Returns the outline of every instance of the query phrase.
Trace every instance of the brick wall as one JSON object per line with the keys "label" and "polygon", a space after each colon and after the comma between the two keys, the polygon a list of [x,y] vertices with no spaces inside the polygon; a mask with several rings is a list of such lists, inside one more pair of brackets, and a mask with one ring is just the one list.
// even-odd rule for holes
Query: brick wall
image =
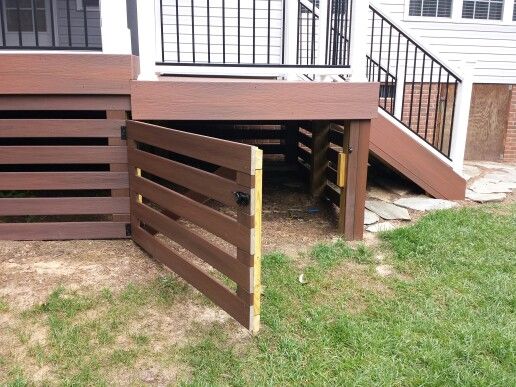
{"label": "brick wall", "polygon": [[516,85],[512,85],[512,93],[508,118],[508,122],[507,131],[505,138],[504,151],[504,161],[509,162],[516,162]]}

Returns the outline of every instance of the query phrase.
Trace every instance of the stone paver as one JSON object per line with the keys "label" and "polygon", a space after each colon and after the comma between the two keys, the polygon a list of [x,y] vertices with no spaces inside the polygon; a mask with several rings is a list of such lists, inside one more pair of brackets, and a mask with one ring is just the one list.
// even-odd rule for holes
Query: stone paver
{"label": "stone paver", "polygon": [[466,192],[466,198],[472,201],[478,202],[480,203],[495,202],[499,202],[503,201],[506,197],[507,195],[504,193],[478,193],[474,191],[468,189]]}
{"label": "stone paver", "polygon": [[377,223],[366,228],[367,231],[374,233],[393,230],[396,228],[392,223],[388,222],[383,222],[381,223]]}
{"label": "stone paver", "polygon": [[365,205],[367,209],[375,213],[382,218],[386,220],[411,220],[410,214],[406,209],[390,203],[377,200],[367,200]]}
{"label": "stone paver", "polygon": [[476,177],[477,177],[481,174],[481,170],[477,167],[472,165],[464,165],[463,170],[464,179],[469,180]]}
{"label": "stone paver", "polygon": [[485,179],[482,178],[474,182],[469,188],[473,191],[477,193],[483,194],[502,193],[508,193],[512,192],[511,184],[507,183],[503,181],[496,182]]}
{"label": "stone paver", "polygon": [[458,203],[451,201],[447,200],[430,198],[425,196],[419,196],[417,197],[412,197],[402,198],[395,201],[394,204],[398,206],[415,210],[420,211],[431,211],[436,210],[453,208],[458,206]]}
{"label": "stone paver", "polygon": [[366,225],[370,225],[376,223],[380,220],[379,216],[372,212],[366,209],[365,208],[364,219],[364,224]]}

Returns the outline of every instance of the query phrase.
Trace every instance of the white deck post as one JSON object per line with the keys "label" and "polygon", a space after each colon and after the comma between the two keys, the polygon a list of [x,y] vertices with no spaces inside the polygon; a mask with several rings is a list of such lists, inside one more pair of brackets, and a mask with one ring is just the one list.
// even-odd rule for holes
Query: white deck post
{"label": "white deck post", "polygon": [[[326,63],[327,36],[328,14],[328,0],[319,0],[319,10],[318,14],[319,18],[319,27],[317,32],[318,38],[318,55],[316,59],[316,65],[325,65]],[[328,77],[324,75],[319,77],[322,82]]]}
{"label": "white deck post", "polygon": [[463,73],[462,82],[458,84],[457,94],[455,104],[456,102],[452,139],[451,143],[450,156],[453,165],[453,169],[457,172],[462,173],[467,136],[472,91],[473,79],[472,68],[464,66],[462,74]]}
{"label": "white deck post", "polygon": [[151,0],[137,0],[138,28],[139,51],[140,71],[139,80],[153,80],[157,79],[156,70],[156,14],[155,1]]}
{"label": "white deck post", "polygon": [[132,54],[131,41],[131,36],[130,31],[127,25],[127,16],[126,0],[101,0],[100,3],[101,28],[102,42],[102,52],[108,54]]}
{"label": "white deck post", "polygon": [[[286,0],[284,4],[285,4],[285,28],[284,35],[285,33],[284,50],[285,56],[284,60],[284,64],[293,65],[297,64],[297,48],[298,38],[297,34],[298,20],[298,0]],[[287,73],[287,79],[295,79],[296,75],[291,72]]]}
{"label": "white deck post", "polygon": [[366,82],[367,50],[367,40],[370,32],[369,29],[369,1],[361,0],[352,0],[353,2],[351,26],[350,63],[352,74],[351,80],[354,82]]}

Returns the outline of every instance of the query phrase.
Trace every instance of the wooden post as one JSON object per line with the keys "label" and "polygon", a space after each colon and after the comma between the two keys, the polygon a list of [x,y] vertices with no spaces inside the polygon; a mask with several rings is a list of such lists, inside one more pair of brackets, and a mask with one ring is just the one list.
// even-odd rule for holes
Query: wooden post
{"label": "wooden post", "polygon": [[286,150],[285,161],[288,163],[296,163],[298,158],[297,154],[299,126],[297,122],[289,122],[285,125],[286,135],[285,142]]}
{"label": "wooden post", "polygon": [[[127,120],[127,113],[124,111],[106,111],[106,119],[121,120]],[[127,141],[122,139],[121,137],[116,138],[114,137],[108,139],[109,146],[127,146]],[[110,191],[112,197],[125,197],[129,196],[129,189],[114,189]],[[110,171],[115,172],[127,172],[128,168],[127,164],[110,164]],[[129,214],[112,214],[112,221],[123,222],[130,222]]]}
{"label": "wooden post", "polygon": [[313,123],[312,132],[312,151],[310,171],[310,192],[312,196],[317,197],[323,193],[326,183],[326,176],[328,161],[327,153],[329,148],[329,137],[330,123],[327,121],[317,121]]}
{"label": "wooden post", "polygon": [[340,206],[339,231],[344,234],[346,240],[359,240],[363,238],[364,218],[366,192],[370,128],[370,121],[353,121],[345,128],[343,146],[345,154],[347,152],[346,162],[344,167],[345,183],[341,193]]}
{"label": "wooden post", "polygon": [[250,240],[251,244],[250,248],[252,255],[239,249],[237,251],[237,259],[249,267],[249,291],[237,286],[237,295],[245,302],[249,303],[250,307],[250,313],[249,330],[254,334],[258,333],[260,326],[261,292],[261,268],[262,246],[262,185],[263,151],[254,147],[253,155],[254,175],[247,175],[241,172],[237,172],[237,183],[251,188],[251,200],[249,206],[237,212],[237,218],[238,222],[245,226],[250,228],[251,236]]}

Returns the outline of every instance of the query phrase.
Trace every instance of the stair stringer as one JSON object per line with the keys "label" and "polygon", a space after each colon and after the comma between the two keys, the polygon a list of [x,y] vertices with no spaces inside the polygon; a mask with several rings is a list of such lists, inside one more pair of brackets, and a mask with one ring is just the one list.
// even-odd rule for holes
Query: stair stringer
{"label": "stair stringer", "polygon": [[382,161],[413,182],[434,198],[453,200],[461,200],[465,199],[466,181],[458,172],[454,171],[450,161],[445,161],[443,156],[437,154],[413,134],[409,133],[407,129],[385,117],[384,112],[379,109],[380,113],[377,118],[373,119],[371,125],[370,152]]}

